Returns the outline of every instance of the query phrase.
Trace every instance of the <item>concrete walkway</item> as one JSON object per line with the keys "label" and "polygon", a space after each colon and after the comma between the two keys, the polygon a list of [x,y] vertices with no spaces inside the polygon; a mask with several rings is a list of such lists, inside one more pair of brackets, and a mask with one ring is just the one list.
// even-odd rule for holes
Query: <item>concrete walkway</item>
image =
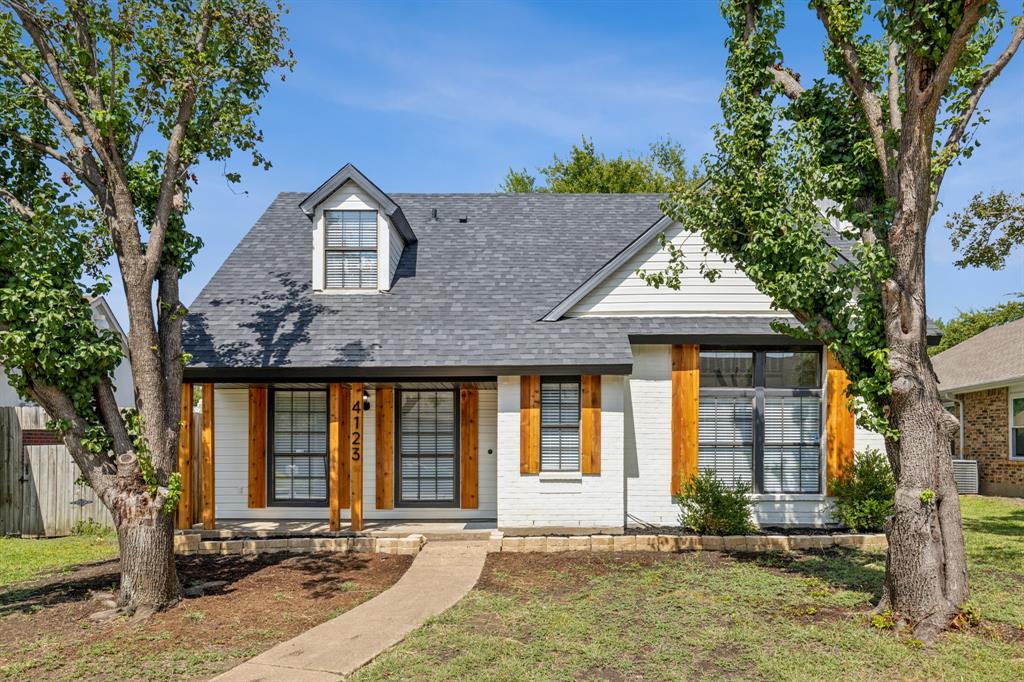
{"label": "concrete walkway", "polygon": [[271,681],[318,682],[341,679],[372,660],[379,654],[400,641],[429,617],[445,611],[461,599],[477,582],[486,557],[487,543],[450,541],[426,543],[406,572],[394,586],[359,606],[292,639],[282,643],[214,679],[235,682]]}

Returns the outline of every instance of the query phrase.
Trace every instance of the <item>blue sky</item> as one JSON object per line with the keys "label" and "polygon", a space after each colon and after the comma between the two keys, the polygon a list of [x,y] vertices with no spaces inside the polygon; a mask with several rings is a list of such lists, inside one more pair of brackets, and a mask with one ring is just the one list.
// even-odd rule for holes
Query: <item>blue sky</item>
{"label": "blue sky", "polygon": [[[333,2],[297,0],[286,20],[298,65],[285,83],[275,80],[260,118],[266,141],[263,149],[274,165],[270,172],[256,171],[241,157],[229,166],[244,173],[240,187],[224,181],[221,164],[201,166],[190,224],[207,244],[182,286],[183,301],[190,303],[278,191],[311,191],[345,162],[353,162],[385,191],[495,191],[509,166],[536,169],[586,134],[607,154],[645,150],[650,142],[668,134],[684,146],[692,162],[711,149],[710,126],[720,117],[717,99],[723,80],[725,26],[715,2]],[[963,206],[975,191],[1024,189],[1024,60],[1019,54],[982,100],[991,120],[980,135],[982,146],[965,165],[951,170],[943,187],[944,209],[931,225],[927,267],[928,314],[949,319],[957,310],[991,305],[1024,288],[1024,253],[1016,253],[1004,272],[955,269],[944,223],[945,213]],[[787,63],[807,80],[822,74],[822,29],[804,2],[792,2],[781,41]],[[125,317],[119,291],[110,296],[118,316]]]}

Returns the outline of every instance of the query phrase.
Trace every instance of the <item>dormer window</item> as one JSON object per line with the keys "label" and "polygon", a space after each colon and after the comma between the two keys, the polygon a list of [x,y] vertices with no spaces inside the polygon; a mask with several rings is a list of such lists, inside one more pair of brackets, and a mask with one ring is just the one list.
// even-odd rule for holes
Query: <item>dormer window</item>
{"label": "dormer window", "polygon": [[378,289],[378,275],[377,210],[325,210],[324,214],[325,228],[325,289]]}

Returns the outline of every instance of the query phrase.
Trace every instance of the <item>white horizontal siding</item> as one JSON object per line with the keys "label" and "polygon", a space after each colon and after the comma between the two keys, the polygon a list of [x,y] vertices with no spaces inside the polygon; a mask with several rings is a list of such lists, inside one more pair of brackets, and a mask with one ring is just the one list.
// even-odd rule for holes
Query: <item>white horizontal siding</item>
{"label": "white horizontal siding", "polygon": [[[327,519],[327,507],[269,507],[261,509],[248,509],[248,389],[216,387],[215,392],[215,459],[216,513],[218,519]],[[479,401],[479,508],[474,510],[451,508],[398,508],[390,510],[377,510],[375,506],[376,484],[375,391],[370,391],[371,407],[365,414],[364,427],[363,494],[364,520],[406,519],[463,519],[494,518],[496,514],[497,390],[481,389]],[[342,518],[348,518],[348,510],[342,510]]]}
{"label": "white horizontal siding", "polygon": [[621,528],[623,524],[623,376],[603,376],[601,390],[601,474],[580,476],[572,480],[552,478],[543,474],[520,475],[520,377],[498,377],[498,528],[556,527],[561,528]]}
{"label": "white horizontal siding", "polygon": [[638,269],[655,272],[664,270],[669,262],[668,255],[656,240],[645,246],[579,302],[568,312],[567,316],[653,315],[706,314],[726,313],[737,314],[780,314],[771,309],[770,300],[759,292],[745,275],[733,266],[712,255],[708,256],[708,265],[721,269],[721,276],[713,283],[707,281],[698,271],[703,258],[703,239],[698,235],[686,233],[674,223],[665,233],[672,243],[682,247],[686,256],[688,267],[682,275],[680,290],[674,290],[664,287],[657,289],[646,284],[637,274]]}
{"label": "white horizontal siding", "polygon": [[[676,525],[679,511],[670,494],[671,449],[671,345],[637,344],[632,346],[634,362],[633,373],[627,379],[624,410],[626,511],[629,524]],[[828,521],[830,501],[822,495],[759,495],[754,521],[762,525],[822,525]]]}

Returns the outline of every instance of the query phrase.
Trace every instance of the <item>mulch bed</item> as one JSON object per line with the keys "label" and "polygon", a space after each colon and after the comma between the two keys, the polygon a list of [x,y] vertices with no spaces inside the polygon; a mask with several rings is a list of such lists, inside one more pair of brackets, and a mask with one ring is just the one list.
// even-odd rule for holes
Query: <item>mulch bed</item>
{"label": "mulch bed", "polygon": [[[849,529],[810,527],[794,527],[788,526],[780,527],[766,526],[748,534],[764,536],[772,535],[795,536],[824,536],[849,533]],[[626,528],[625,533],[635,535],[696,535],[693,530],[679,526],[645,526],[641,527],[631,526]]]}
{"label": "mulch bed", "polygon": [[193,598],[184,599],[178,606],[138,624],[119,619],[107,624],[94,624],[88,616],[104,608],[90,598],[91,592],[116,589],[119,562],[111,561],[81,567],[70,574],[22,585],[0,593],[0,679],[175,679],[208,677],[358,605],[394,584],[413,561],[411,556],[375,554],[293,554],[279,553],[250,556],[197,555],[177,558],[179,574],[183,587],[213,581],[227,581],[224,585]]}

